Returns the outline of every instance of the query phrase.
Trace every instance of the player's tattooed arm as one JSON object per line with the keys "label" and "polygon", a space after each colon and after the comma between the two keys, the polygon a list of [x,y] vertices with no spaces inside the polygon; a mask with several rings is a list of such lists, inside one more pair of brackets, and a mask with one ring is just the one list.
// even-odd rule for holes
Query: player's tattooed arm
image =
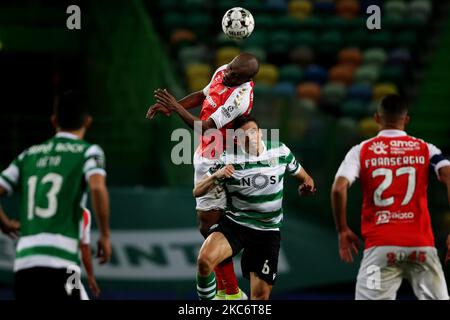
{"label": "player's tattooed arm", "polygon": [[337,177],[333,185],[331,195],[332,208],[334,219],[338,233],[339,249],[340,258],[345,262],[349,263],[353,262],[353,253],[358,255],[359,244],[359,240],[352,230],[348,227],[346,214],[347,200],[347,191],[350,186],[350,181],[343,177]]}
{"label": "player's tattooed arm", "polygon": [[166,89],[162,90],[158,88],[155,92],[155,97],[158,103],[162,105],[168,109],[177,113],[182,119],[190,128],[194,129],[195,122],[201,122],[201,128],[202,132],[203,132],[209,129],[215,129],[216,125],[214,121],[210,119],[203,121],[193,115],[184,108]]}
{"label": "player's tattooed arm", "polygon": [[295,176],[298,180],[300,184],[298,188],[299,195],[302,196],[308,196],[313,195],[315,194],[317,190],[316,191],[315,183],[311,176],[302,168],[301,168],[297,174]]}
{"label": "player's tattooed arm", "polygon": [[[195,92],[190,94],[178,101],[178,102],[183,108],[188,109],[194,108],[202,104],[205,98],[205,96],[202,90]],[[171,115],[172,111],[159,103],[156,103],[150,107],[147,112],[146,119],[153,119],[155,115],[159,112],[164,113],[167,117]]]}
{"label": "player's tattooed arm", "polygon": [[[3,209],[0,203],[0,228],[3,233],[12,238],[15,239],[19,236],[18,235],[20,228],[20,223],[14,219],[10,219],[3,210]],[[1,186],[0,187],[0,197],[2,197],[6,195],[7,194],[7,190]]]}
{"label": "player's tattooed arm", "polygon": [[235,170],[232,165],[227,165],[210,175],[206,175],[202,180],[197,183],[193,190],[194,197],[199,197],[203,196],[210,190],[219,183],[220,180],[224,179],[231,178]]}

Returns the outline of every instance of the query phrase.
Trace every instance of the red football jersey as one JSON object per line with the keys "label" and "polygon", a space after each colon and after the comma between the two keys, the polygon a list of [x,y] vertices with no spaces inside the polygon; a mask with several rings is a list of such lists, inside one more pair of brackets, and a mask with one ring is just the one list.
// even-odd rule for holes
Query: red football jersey
{"label": "red football jersey", "polygon": [[200,151],[204,157],[210,158],[219,156],[226,149],[226,129],[232,128],[233,124],[233,120],[242,115],[248,115],[252,109],[253,101],[253,89],[254,85],[253,81],[247,82],[239,86],[231,87],[225,86],[222,81],[227,65],[224,65],[216,70],[209,84],[203,90],[205,97],[200,114],[200,119],[204,121],[210,118],[214,121],[221,134],[221,141],[216,141],[214,136],[205,134],[201,138]]}
{"label": "red football jersey", "polygon": [[366,141],[352,149],[347,156],[338,172],[337,176],[347,177],[351,183],[358,177],[360,178],[363,192],[362,215],[362,235],[365,241],[366,248],[377,246],[403,246],[407,247],[420,246],[434,246],[434,240],[428,207],[427,192],[429,177],[429,168],[432,163],[437,173],[439,168],[450,163],[444,159],[439,149],[423,141],[396,130],[384,130],[376,137]]}

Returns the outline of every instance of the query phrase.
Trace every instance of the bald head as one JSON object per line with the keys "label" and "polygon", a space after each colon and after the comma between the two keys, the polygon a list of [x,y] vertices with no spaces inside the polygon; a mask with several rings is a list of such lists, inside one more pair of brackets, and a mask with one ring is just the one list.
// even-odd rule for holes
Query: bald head
{"label": "bald head", "polygon": [[237,86],[249,81],[256,75],[259,69],[259,63],[256,57],[249,53],[243,52],[234,58],[228,65],[223,79],[223,83],[227,86]]}

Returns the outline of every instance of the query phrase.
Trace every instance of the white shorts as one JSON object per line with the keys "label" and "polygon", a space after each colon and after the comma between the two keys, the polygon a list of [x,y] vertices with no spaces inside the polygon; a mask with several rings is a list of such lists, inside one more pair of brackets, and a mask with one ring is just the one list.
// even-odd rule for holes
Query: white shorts
{"label": "white shorts", "polygon": [[373,247],[365,250],[357,278],[355,297],[356,300],[395,300],[397,292],[401,284],[403,279],[407,279],[410,283],[415,294],[419,300],[448,300],[449,298],[447,287],[444,275],[437,251],[434,247],[409,247],[387,246],[382,246],[378,247]]}
{"label": "white shorts", "polygon": [[[215,209],[225,209],[226,205],[226,196],[223,187],[217,186],[209,191],[208,193],[201,197],[196,197],[196,209],[198,210],[207,211]],[[194,165],[194,184],[202,180],[208,171],[214,164],[215,160],[210,159],[200,156],[198,152],[195,152],[193,161]]]}

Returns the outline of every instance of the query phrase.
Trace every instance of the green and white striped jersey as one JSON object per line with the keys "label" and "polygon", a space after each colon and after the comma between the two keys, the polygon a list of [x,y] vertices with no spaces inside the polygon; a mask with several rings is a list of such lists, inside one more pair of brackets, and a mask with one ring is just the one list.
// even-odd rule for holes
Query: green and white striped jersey
{"label": "green and white striped jersey", "polygon": [[208,174],[212,174],[226,165],[232,164],[235,170],[233,177],[222,181],[227,197],[227,206],[226,211],[227,217],[235,222],[248,227],[259,230],[279,230],[283,219],[283,211],[282,207],[284,175],[286,171],[292,175],[296,175],[300,171],[301,167],[288,147],[281,143],[264,142],[263,144],[264,150],[259,156],[255,156],[244,153],[242,151],[235,154],[228,154],[224,152],[214,166],[209,170]]}
{"label": "green and white striped jersey", "polygon": [[16,259],[14,265],[14,271],[38,266],[42,267],[63,268],[79,264],[79,230],[82,208],[85,207],[87,183],[89,177],[93,174],[99,174],[106,175],[104,152],[98,145],[93,145],[79,139],[75,135],[61,131],[49,140],[41,144],[32,146],[19,155],[0,175],[0,185],[6,189],[10,194],[17,190],[21,195],[20,210],[21,233],[16,250]]}

